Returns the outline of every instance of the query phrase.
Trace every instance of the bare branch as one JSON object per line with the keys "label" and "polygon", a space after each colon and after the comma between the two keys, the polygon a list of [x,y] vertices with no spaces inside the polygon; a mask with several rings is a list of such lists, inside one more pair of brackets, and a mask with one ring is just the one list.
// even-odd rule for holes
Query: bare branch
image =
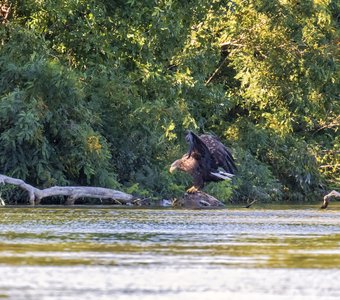
{"label": "bare branch", "polygon": [[222,62],[219,66],[210,77],[206,82],[205,85],[208,85],[211,81],[221,69],[224,64],[226,61],[228,57],[226,56]]}
{"label": "bare branch", "polygon": [[321,209],[324,209],[328,207],[330,200],[332,197],[336,197],[339,198],[340,197],[340,193],[334,190],[329,193],[330,194],[325,195],[323,201],[324,199],[323,205],[322,203]]}
{"label": "bare branch", "polygon": [[340,164],[329,164],[325,165],[321,165],[320,168],[338,168],[340,165]]}
{"label": "bare branch", "polygon": [[89,198],[110,199],[119,200],[120,203],[126,203],[130,202],[135,198],[132,195],[119,191],[111,189],[99,187],[73,186],[56,186],[44,189],[39,189],[32,186],[24,182],[23,180],[10,177],[0,174],[0,183],[5,184],[10,184],[15,185],[27,191],[29,196],[29,203],[32,205],[39,204],[43,198],[55,196],[68,196],[67,204],[73,205],[75,201],[79,198]]}

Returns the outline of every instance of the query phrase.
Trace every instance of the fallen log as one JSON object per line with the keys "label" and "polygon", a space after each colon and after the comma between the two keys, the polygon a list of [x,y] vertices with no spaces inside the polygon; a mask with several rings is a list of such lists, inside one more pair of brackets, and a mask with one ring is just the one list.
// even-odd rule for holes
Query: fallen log
{"label": "fallen log", "polygon": [[57,196],[68,196],[66,203],[68,205],[74,205],[75,201],[80,198],[89,198],[110,199],[119,201],[119,203],[126,204],[131,202],[135,197],[129,194],[119,191],[107,188],[97,187],[75,186],[56,186],[44,189],[39,189],[28,184],[22,180],[14,178],[0,174],[0,184],[10,184],[15,185],[28,192],[28,200],[31,205],[35,205],[39,204],[43,198]]}
{"label": "fallen log", "polygon": [[185,193],[183,197],[174,200],[172,205],[173,207],[190,208],[220,208],[224,206],[224,204],[220,201],[214,197],[208,194],[201,191],[197,191],[199,192],[191,193]]}
{"label": "fallen log", "polygon": [[327,208],[332,197],[335,197],[339,198],[340,197],[340,193],[334,190],[332,191],[326,195],[325,195],[323,199],[323,203],[321,207],[321,209],[323,209]]}

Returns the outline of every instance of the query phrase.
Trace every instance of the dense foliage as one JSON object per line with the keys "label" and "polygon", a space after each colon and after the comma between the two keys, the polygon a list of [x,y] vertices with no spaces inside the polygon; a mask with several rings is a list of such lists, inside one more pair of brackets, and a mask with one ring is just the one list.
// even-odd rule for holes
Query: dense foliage
{"label": "dense foliage", "polygon": [[[338,57],[339,23],[339,2],[334,0],[255,0],[251,1],[205,0],[188,1],[170,0],[45,0],[12,0],[10,17],[0,25],[0,161],[1,173],[23,179],[32,184],[42,187],[54,185],[93,185],[117,188],[147,197],[174,197],[181,194],[191,179],[184,174],[170,175],[168,171],[170,163],[185,152],[184,131],[188,129],[213,133],[231,148],[237,160],[239,171],[233,182],[209,185],[208,191],[225,200],[232,199],[239,202],[256,199],[263,201],[314,200],[323,189],[339,187],[340,141],[338,131],[340,110]],[[1,190],[14,200],[17,194],[10,190]]]}

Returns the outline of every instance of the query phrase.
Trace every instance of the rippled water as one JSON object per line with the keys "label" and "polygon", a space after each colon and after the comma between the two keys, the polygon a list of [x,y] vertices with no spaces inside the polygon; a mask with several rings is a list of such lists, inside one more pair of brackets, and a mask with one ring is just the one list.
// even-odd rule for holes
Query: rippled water
{"label": "rippled water", "polygon": [[158,209],[121,209],[105,207],[47,207],[27,208],[6,207],[0,209],[0,298],[21,299],[232,299],[340,299],[340,206],[333,202],[329,210],[320,210],[316,207],[282,207],[258,209],[188,210]]}

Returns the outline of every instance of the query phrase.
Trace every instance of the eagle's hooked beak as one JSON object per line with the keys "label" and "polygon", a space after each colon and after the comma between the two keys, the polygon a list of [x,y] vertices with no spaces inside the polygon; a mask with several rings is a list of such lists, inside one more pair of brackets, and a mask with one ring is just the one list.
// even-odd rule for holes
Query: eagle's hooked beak
{"label": "eagle's hooked beak", "polygon": [[172,173],[177,169],[178,165],[178,161],[177,160],[171,164],[170,169],[169,168],[170,173]]}

